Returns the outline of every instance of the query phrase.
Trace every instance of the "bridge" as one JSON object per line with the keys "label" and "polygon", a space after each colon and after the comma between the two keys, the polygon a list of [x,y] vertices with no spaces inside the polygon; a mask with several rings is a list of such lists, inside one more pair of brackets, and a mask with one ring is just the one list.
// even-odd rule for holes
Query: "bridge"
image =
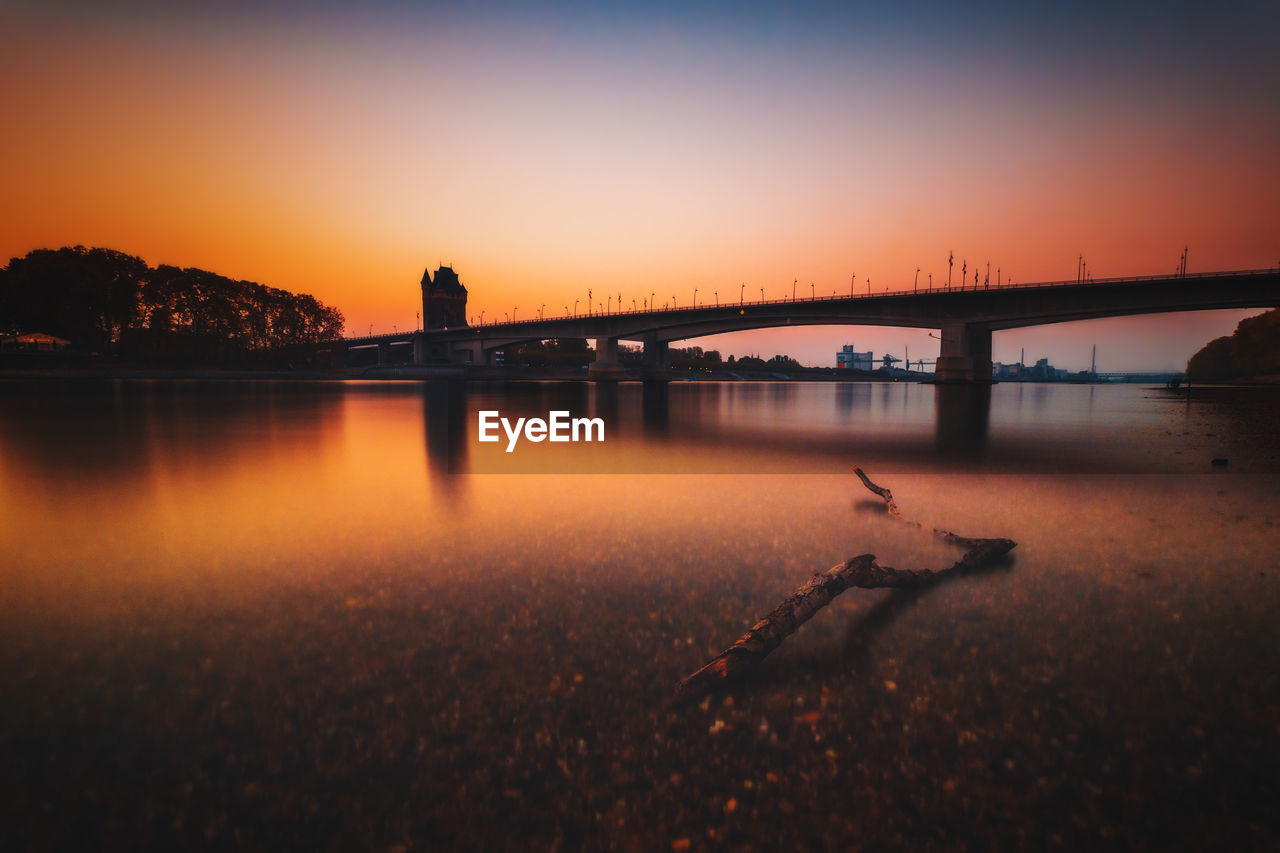
{"label": "bridge", "polygon": [[595,379],[627,379],[618,357],[619,340],[640,342],[644,350],[643,378],[666,378],[670,342],[735,331],[805,325],[871,325],[939,329],[941,341],[935,376],[939,383],[990,383],[992,331],[1086,319],[1184,311],[1280,307],[1280,269],[1272,269],[981,286],[928,287],[841,296],[727,302],[658,310],[619,311],[499,322],[349,339],[347,348],[378,347],[380,363],[396,347],[413,346],[413,363],[494,364],[494,353],[520,343],[550,339],[595,339],[597,348],[588,376]]}

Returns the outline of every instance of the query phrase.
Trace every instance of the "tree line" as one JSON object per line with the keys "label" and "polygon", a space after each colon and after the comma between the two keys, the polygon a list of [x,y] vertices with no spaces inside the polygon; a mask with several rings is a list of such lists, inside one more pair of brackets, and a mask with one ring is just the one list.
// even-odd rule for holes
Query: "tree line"
{"label": "tree line", "polygon": [[1280,376],[1280,309],[1274,309],[1263,314],[1241,320],[1232,335],[1218,338],[1208,343],[1188,361],[1187,376],[1194,382],[1207,382],[1256,379]]}
{"label": "tree line", "polygon": [[108,249],[77,246],[58,249],[37,249],[0,267],[0,332],[43,332],[71,341],[73,348],[82,352],[150,362],[203,363],[241,363],[272,352],[342,338],[343,313],[306,294],[298,294],[250,281],[236,280],[200,269],[161,265],[154,268],[138,257]]}

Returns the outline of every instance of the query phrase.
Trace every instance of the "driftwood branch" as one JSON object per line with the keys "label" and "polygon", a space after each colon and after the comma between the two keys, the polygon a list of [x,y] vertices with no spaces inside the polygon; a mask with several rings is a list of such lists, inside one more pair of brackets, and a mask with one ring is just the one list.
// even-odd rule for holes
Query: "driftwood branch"
{"label": "driftwood branch", "polygon": [[[677,685],[674,696],[677,702],[689,701],[716,690],[751,670],[820,609],[847,588],[856,587],[865,589],[919,587],[930,585],[947,576],[971,571],[1008,553],[1017,544],[1007,539],[973,539],[934,529],[935,533],[969,550],[950,567],[940,570],[902,570],[880,565],[871,553],[856,556],[824,572],[817,573],[744,634],[741,638]],[[889,514],[907,523],[923,527],[902,517],[890,491],[873,483],[859,467],[854,471],[868,489],[884,499]]]}

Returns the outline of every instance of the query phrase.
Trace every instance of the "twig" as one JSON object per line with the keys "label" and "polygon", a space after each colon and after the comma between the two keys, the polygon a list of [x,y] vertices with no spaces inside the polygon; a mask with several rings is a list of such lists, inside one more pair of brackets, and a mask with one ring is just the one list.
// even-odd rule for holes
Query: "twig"
{"label": "twig", "polygon": [[[714,691],[751,670],[820,609],[846,589],[853,587],[868,589],[918,587],[928,586],[947,576],[971,571],[1009,552],[1017,545],[1009,539],[971,539],[935,529],[935,533],[969,549],[955,564],[943,570],[900,570],[878,564],[872,554],[862,554],[815,575],[751,628],[737,641],[677,685],[674,696],[677,702],[685,702]],[[876,485],[858,467],[854,470],[866,487],[884,499],[891,515],[916,526],[923,526],[903,518],[889,490]]]}

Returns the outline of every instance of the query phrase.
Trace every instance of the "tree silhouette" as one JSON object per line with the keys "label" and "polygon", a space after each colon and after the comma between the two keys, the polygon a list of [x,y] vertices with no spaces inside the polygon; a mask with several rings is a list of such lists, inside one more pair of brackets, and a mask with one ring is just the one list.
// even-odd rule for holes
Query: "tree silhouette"
{"label": "tree silhouette", "polygon": [[237,281],[205,270],[164,265],[152,269],[140,258],[111,250],[78,246],[55,250],[39,249],[12,260],[0,276],[0,329],[45,332],[69,339],[78,350],[146,360],[212,363],[240,362],[248,356],[297,345],[313,344],[342,337],[343,314],[305,294],[296,294],[248,281]]}

